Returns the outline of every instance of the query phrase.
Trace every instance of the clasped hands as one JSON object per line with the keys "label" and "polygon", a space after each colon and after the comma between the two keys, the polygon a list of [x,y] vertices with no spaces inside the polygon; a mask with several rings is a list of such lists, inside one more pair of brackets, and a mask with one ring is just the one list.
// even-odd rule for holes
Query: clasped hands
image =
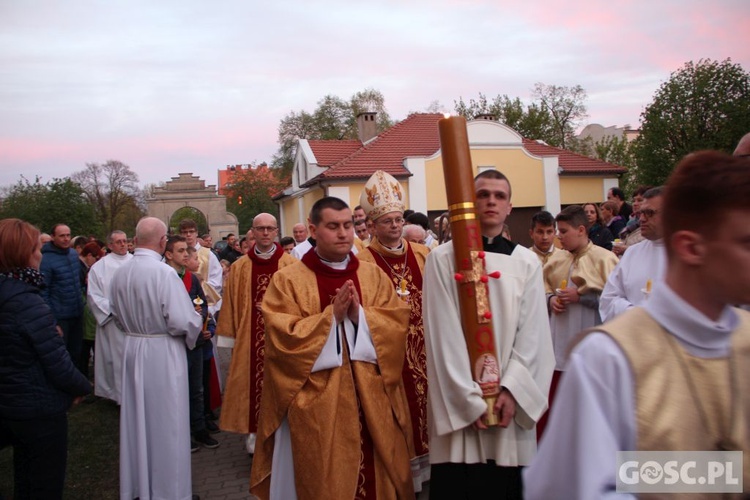
{"label": "clasped hands", "polygon": [[358,324],[360,300],[355,286],[352,280],[347,280],[337,291],[333,301],[333,312],[336,323],[341,323],[347,316],[353,324]]}

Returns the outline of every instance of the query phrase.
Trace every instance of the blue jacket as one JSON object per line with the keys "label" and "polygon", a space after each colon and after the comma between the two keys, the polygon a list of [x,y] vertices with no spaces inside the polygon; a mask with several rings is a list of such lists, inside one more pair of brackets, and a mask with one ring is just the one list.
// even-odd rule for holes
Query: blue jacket
{"label": "blue jacket", "polygon": [[42,297],[49,306],[57,320],[76,318],[83,315],[83,298],[81,284],[81,264],[77,253],[73,248],[63,249],[56,246],[51,242],[47,242],[42,248],[42,258],[40,270],[44,278],[46,286],[41,293]]}
{"label": "blue jacket", "polygon": [[23,420],[54,415],[69,410],[73,397],[88,394],[92,388],[89,381],[73,364],[62,338],[57,332],[55,319],[50,309],[39,295],[39,289],[20,280],[0,276],[0,365],[0,419]]}

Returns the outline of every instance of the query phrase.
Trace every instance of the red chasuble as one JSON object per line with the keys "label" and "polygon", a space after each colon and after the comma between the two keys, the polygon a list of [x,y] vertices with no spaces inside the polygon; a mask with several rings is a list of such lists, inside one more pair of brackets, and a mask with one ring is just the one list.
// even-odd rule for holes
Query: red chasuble
{"label": "red chasuble", "polygon": [[406,247],[405,255],[395,256],[384,247],[376,242],[366,248],[372,255],[372,261],[378,265],[391,280],[396,289],[400,288],[401,278],[406,280],[410,308],[409,327],[403,372],[403,380],[409,404],[416,457],[429,453],[426,407],[427,403],[427,386],[426,357],[422,311],[422,296],[423,278],[418,261],[410,244],[404,240]]}
{"label": "red chasuble", "polygon": [[247,254],[252,262],[251,290],[252,304],[251,315],[250,358],[251,362],[248,369],[250,396],[249,428],[251,433],[257,432],[258,421],[259,417],[264,365],[265,337],[265,331],[264,322],[260,307],[264,295],[273,275],[278,269],[279,261],[284,254],[283,248],[275,243],[276,250],[269,259],[262,259],[255,254],[255,244],[251,247]]}

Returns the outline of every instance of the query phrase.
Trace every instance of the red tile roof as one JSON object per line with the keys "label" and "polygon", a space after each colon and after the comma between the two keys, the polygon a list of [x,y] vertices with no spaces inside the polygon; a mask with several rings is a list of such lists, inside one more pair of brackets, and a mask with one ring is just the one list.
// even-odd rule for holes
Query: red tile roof
{"label": "red tile roof", "polygon": [[362,143],[358,140],[307,140],[314,154],[317,161],[317,165],[321,167],[329,167],[344,159],[362,147]]}
{"label": "red tile roof", "polygon": [[[395,177],[407,177],[412,175],[403,165],[403,161],[406,157],[419,156],[431,156],[440,148],[437,124],[438,119],[442,118],[442,114],[413,114],[379,135],[371,141],[363,145],[350,155],[333,165],[329,169],[305,184],[310,185],[322,179],[350,179],[369,178],[375,170],[381,169]],[[332,141],[309,141],[314,154],[318,158],[318,149],[322,143]]]}
{"label": "red tile roof", "polygon": [[523,138],[523,144],[524,148],[533,155],[542,157],[547,156],[559,156],[559,165],[562,169],[562,173],[567,175],[598,174],[617,174],[627,172],[627,169],[604,161],[595,159],[566,150],[537,142],[539,141]]}
{"label": "red tile roof", "polygon": [[[331,167],[302,186],[313,185],[324,179],[367,179],[376,169],[381,169],[398,178],[407,177],[413,175],[402,165],[406,157],[424,157],[431,156],[439,150],[440,146],[437,122],[444,115],[438,114],[415,113],[411,115],[391,128],[385,131],[365,145],[356,140],[309,140],[308,142],[320,167]],[[547,145],[528,139],[523,139],[523,145],[526,150],[537,156],[558,156],[562,174],[617,174],[627,172],[625,168]]]}

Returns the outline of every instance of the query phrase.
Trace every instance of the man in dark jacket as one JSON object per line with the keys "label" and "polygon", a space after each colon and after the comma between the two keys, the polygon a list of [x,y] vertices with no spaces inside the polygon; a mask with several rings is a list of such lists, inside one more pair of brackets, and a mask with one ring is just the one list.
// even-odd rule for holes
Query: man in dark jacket
{"label": "man in dark jacket", "polygon": [[81,352],[83,333],[83,298],[81,285],[79,257],[75,250],[70,248],[71,238],[70,228],[64,224],[55,224],[50,233],[53,239],[42,247],[42,260],[40,270],[44,279],[44,285],[41,295],[52,311],[57,322],[58,327],[62,330],[67,349],[76,366]]}

